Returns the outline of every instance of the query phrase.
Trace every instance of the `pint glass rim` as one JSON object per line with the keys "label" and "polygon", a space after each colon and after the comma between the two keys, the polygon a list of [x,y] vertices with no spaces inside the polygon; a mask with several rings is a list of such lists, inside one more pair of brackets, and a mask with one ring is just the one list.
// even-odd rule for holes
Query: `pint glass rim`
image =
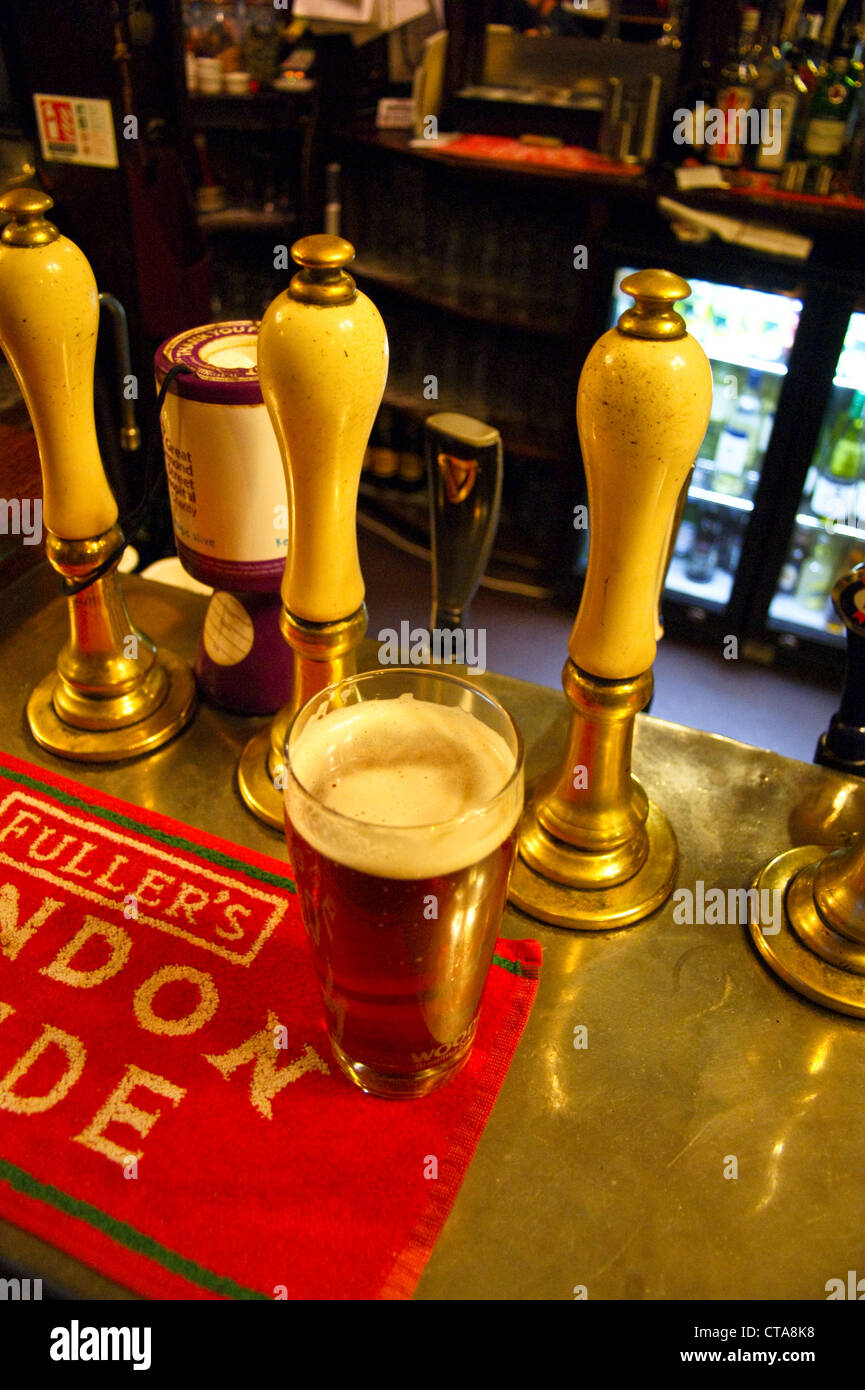
{"label": "pint glass rim", "polygon": [[[453,830],[489,813],[491,807],[511,793],[516,782],[524,779],[524,742],[517,722],[500,701],[464,678],[437,669],[394,665],[370,670],[344,677],[313,694],[293,716],[286,732],[283,749],[283,764],[286,773],[303,797],[315,802],[326,816],[348,826],[361,827],[371,834],[398,831],[403,834]],[[325,805],[297,778],[291,760],[291,743],[299,723],[315,703],[328,701],[341,686],[355,686],[388,676],[401,676],[409,680],[437,680],[454,687],[461,687],[473,697],[481,700],[505,718],[514,738],[514,767],[507,779],[487,801],[460,814],[442,821],[429,821],[396,826],[351,816]]]}

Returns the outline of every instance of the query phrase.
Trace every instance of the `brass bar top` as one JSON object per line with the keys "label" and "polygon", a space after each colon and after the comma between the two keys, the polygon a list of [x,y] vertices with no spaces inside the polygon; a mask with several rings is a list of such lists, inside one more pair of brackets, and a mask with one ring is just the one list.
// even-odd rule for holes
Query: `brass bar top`
{"label": "brass bar top", "polygon": [[[825,1300],[827,1280],[865,1269],[865,1023],[825,1011],[791,992],[760,965],[743,925],[688,925],[673,899],[644,923],[617,933],[581,934],[546,926],[508,908],[501,934],[540,940],[544,959],[537,999],[501,1093],[416,1293],[423,1299],[573,1299],[580,1285],[590,1299],[730,1299]],[[831,818],[830,844],[865,824],[865,785],[755,747],[640,715],[637,724],[633,770],[676,828],[681,856],[679,888],[746,888],[768,858],[812,838],[817,814]],[[50,572],[38,571],[0,594],[0,744],[4,751],[254,849],[285,857],[282,837],[248,814],[236,789],[236,761],[251,732],[266,723],[202,706],[192,724],[171,744],[137,761],[110,767],[60,762],[37,747],[24,725],[25,700],[66,639],[66,611]],[[525,738],[528,779],[558,762],[567,730],[568,708],[561,692],[490,674],[479,679],[514,715]],[[124,582],[134,622],[191,661],[206,602],[205,598],[128,577]],[[28,1234],[0,1222],[0,1255],[86,1298],[134,1296]],[[367,642],[359,665],[376,665],[376,648]]]}

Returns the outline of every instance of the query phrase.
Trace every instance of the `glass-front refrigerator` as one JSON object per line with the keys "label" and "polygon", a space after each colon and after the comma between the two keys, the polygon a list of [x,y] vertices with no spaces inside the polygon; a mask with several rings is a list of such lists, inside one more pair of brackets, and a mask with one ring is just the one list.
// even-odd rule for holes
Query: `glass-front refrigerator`
{"label": "glass-front refrigerator", "polygon": [[770,630],[841,646],[845,638],[831,602],[831,591],[837,576],[865,559],[865,359],[865,313],[854,313],[850,319],[841,354],[835,369],[829,403],[822,424],[818,445],[806,478],[777,586],[769,607],[767,623]]}
{"label": "glass-front refrigerator", "polygon": [[[664,597],[710,612],[722,612],[729,603],[760,478],[763,460],[773,429],[777,407],[802,308],[799,298],[687,277],[692,295],[677,306],[691,334],[701,343],[712,365],[713,393],[710,422],[695,467],[665,586]],[[621,267],[615,272],[611,327],[632,301],[618,286],[632,268]]]}

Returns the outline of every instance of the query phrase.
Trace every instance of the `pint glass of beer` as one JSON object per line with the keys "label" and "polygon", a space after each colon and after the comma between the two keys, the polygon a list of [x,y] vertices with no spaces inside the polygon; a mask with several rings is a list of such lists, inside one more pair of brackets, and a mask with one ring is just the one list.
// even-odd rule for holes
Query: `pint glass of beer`
{"label": "pint glass of beer", "polygon": [[390,668],[348,678],[315,695],[294,718],[286,740],[285,830],[305,927],[323,993],[326,1025],[336,1061],[352,1081],[371,1094],[396,1098],[422,1097],[452,1078],[467,1060],[476,1032],[482,996],[504,908],[523,801],[523,748],[512,717],[492,698],[458,677],[426,669]]}

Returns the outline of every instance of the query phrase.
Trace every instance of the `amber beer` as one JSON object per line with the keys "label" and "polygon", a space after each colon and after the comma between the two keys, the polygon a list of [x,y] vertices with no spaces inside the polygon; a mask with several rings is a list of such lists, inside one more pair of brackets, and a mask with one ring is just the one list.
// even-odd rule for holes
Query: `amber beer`
{"label": "amber beer", "polygon": [[354,677],[313,698],[294,721],[287,740],[286,830],[302,915],[324,997],[326,1022],[335,1058],[352,1080],[370,1093],[401,1097],[424,1095],[455,1075],[468,1057],[475,1035],[483,992],[504,907],[523,798],[522,750],[518,732],[503,708],[463,680],[439,673],[391,670]]}

